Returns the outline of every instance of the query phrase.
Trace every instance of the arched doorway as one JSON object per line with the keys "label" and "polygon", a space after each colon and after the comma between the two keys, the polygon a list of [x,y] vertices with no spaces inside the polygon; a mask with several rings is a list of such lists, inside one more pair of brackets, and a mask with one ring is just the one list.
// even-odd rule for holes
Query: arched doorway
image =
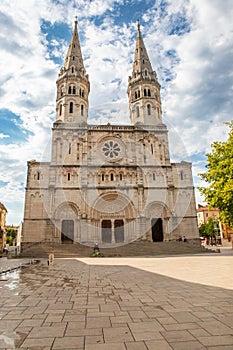
{"label": "arched doorway", "polygon": [[124,221],[119,219],[114,221],[114,232],[115,242],[118,243],[123,243],[124,241]]}
{"label": "arched doorway", "polygon": [[105,243],[111,243],[112,241],[112,235],[111,220],[103,220],[101,224],[102,230],[102,242]]}
{"label": "arched doorway", "polygon": [[74,239],[74,221],[72,220],[63,220],[62,222],[62,226],[61,239],[62,243],[73,243]]}
{"label": "arched doorway", "polygon": [[152,238],[153,242],[162,242],[163,240],[163,223],[161,218],[153,218],[152,217],[151,222]]}

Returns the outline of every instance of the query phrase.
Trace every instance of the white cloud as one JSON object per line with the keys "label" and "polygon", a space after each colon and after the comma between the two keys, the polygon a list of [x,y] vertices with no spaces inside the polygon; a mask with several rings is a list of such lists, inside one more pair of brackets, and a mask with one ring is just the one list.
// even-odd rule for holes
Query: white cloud
{"label": "white cloud", "polygon": [[0,139],[9,138],[9,135],[6,135],[2,133],[0,133]]}

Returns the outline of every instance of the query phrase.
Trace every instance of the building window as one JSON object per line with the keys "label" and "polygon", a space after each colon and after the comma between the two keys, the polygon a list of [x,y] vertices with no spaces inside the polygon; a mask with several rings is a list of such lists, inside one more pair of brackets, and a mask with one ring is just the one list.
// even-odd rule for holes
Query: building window
{"label": "building window", "polygon": [[84,114],[84,105],[81,105],[81,116],[85,115]]}
{"label": "building window", "polygon": [[37,180],[40,180],[41,176],[41,174],[39,170],[37,173]]}
{"label": "building window", "polygon": [[84,97],[84,90],[82,90],[82,97]]}
{"label": "building window", "polygon": [[101,176],[102,181],[106,180],[105,179],[105,175],[103,173]]}
{"label": "building window", "polygon": [[153,155],[153,144],[151,144],[151,152]]}
{"label": "building window", "polygon": [[76,94],[76,90],[74,86],[73,89],[73,94]]}
{"label": "building window", "polygon": [[73,56],[73,60],[75,60],[75,56]]}
{"label": "building window", "polygon": [[114,174],[112,172],[110,175],[110,180],[113,181],[114,181]]}
{"label": "building window", "polygon": [[182,171],[180,171],[180,179],[183,180],[184,180],[184,172]]}
{"label": "building window", "polygon": [[[145,76],[147,76],[147,70],[145,70]],[[144,63],[144,62],[143,61],[143,63]]]}
{"label": "building window", "polygon": [[148,90],[144,89],[144,94],[145,98],[147,95],[147,91]]}
{"label": "building window", "polygon": [[135,92],[135,99],[137,99],[137,92]]}
{"label": "building window", "polygon": [[69,113],[73,113],[73,102],[70,102],[69,109]]}
{"label": "building window", "polygon": [[68,90],[68,94],[71,94],[71,86],[69,86]]}
{"label": "building window", "polygon": [[154,172],[153,174],[153,181],[157,180],[156,179],[156,176]]}
{"label": "building window", "polygon": [[60,104],[59,110],[59,114],[61,117],[62,111],[62,104]]}
{"label": "building window", "polygon": [[123,179],[123,175],[121,173],[119,177],[120,179],[121,182]]}
{"label": "building window", "polygon": [[150,115],[151,115],[151,105],[149,103],[147,106],[147,114]]}
{"label": "building window", "polygon": [[140,98],[140,91],[138,89],[138,98]]}
{"label": "building window", "polygon": [[71,154],[71,143],[69,143],[69,154]]}
{"label": "building window", "polygon": [[72,67],[71,70],[72,73],[74,73],[74,67]]}
{"label": "building window", "polygon": [[71,177],[71,173],[68,173],[67,176],[67,180],[70,181]]}
{"label": "building window", "polygon": [[149,88],[148,91],[148,96],[151,97],[151,92]]}
{"label": "building window", "polygon": [[140,115],[140,113],[139,106],[136,107],[136,112],[138,118]]}

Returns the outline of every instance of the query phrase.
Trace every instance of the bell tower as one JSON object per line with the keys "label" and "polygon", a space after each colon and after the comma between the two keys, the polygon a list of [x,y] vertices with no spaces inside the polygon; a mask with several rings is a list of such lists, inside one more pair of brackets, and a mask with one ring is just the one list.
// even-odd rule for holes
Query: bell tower
{"label": "bell tower", "polygon": [[138,33],[136,41],[136,46],[134,56],[134,60],[132,74],[128,80],[128,89],[127,91],[129,100],[130,120],[133,125],[150,125],[154,126],[162,124],[162,113],[160,95],[160,85],[157,79],[156,72],[152,70],[152,68],[141,34],[140,28],[140,24],[138,22]]}
{"label": "bell tower", "polygon": [[83,62],[77,27],[77,19],[74,23],[74,30],[65,61],[63,66],[60,71],[56,84],[57,84],[56,113],[56,121],[69,122],[73,122],[83,124],[87,124],[88,112],[88,97],[90,90],[89,78],[85,70]]}

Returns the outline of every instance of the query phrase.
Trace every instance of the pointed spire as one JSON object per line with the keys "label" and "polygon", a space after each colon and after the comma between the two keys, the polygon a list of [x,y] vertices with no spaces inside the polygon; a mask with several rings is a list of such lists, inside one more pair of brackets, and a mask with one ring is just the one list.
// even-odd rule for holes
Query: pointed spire
{"label": "pointed spire", "polygon": [[153,70],[152,69],[150,61],[141,35],[140,26],[140,22],[138,19],[138,23],[137,25],[138,29],[138,33],[136,41],[136,45],[134,57],[133,72],[132,76],[133,76],[138,73],[142,73],[146,68],[148,71],[148,72],[152,73]]}
{"label": "pointed spire", "polygon": [[138,36],[141,37],[140,28],[140,20],[138,19],[137,21],[138,25],[137,23],[138,29]]}
{"label": "pointed spire", "polygon": [[135,49],[132,76],[129,77],[128,82],[128,87],[127,91],[129,99],[130,117],[132,124],[155,125],[161,124],[162,120],[162,113],[160,95],[160,85],[157,79],[156,72],[152,70],[152,67],[141,34],[140,27],[140,23],[138,19],[137,27],[138,31],[136,42],[136,47]]}
{"label": "pointed spire", "polygon": [[65,70],[67,70],[72,67],[72,66],[76,68],[77,71],[84,70],[85,72],[82,55],[79,38],[78,33],[77,24],[78,26],[77,15],[74,24],[74,29],[72,37],[67,54],[64,65]]}
{"label": "pointed spire", "polygon": [[56,102],[57,120],[67,122],[71,122],[86,123],[88,116],[88,97],[90,90],[89,78],[84,67],[78,33],[78,23],[77,16],[74,24],[74,28],[64,65],[61,69],[57,81],[57,97]]}

